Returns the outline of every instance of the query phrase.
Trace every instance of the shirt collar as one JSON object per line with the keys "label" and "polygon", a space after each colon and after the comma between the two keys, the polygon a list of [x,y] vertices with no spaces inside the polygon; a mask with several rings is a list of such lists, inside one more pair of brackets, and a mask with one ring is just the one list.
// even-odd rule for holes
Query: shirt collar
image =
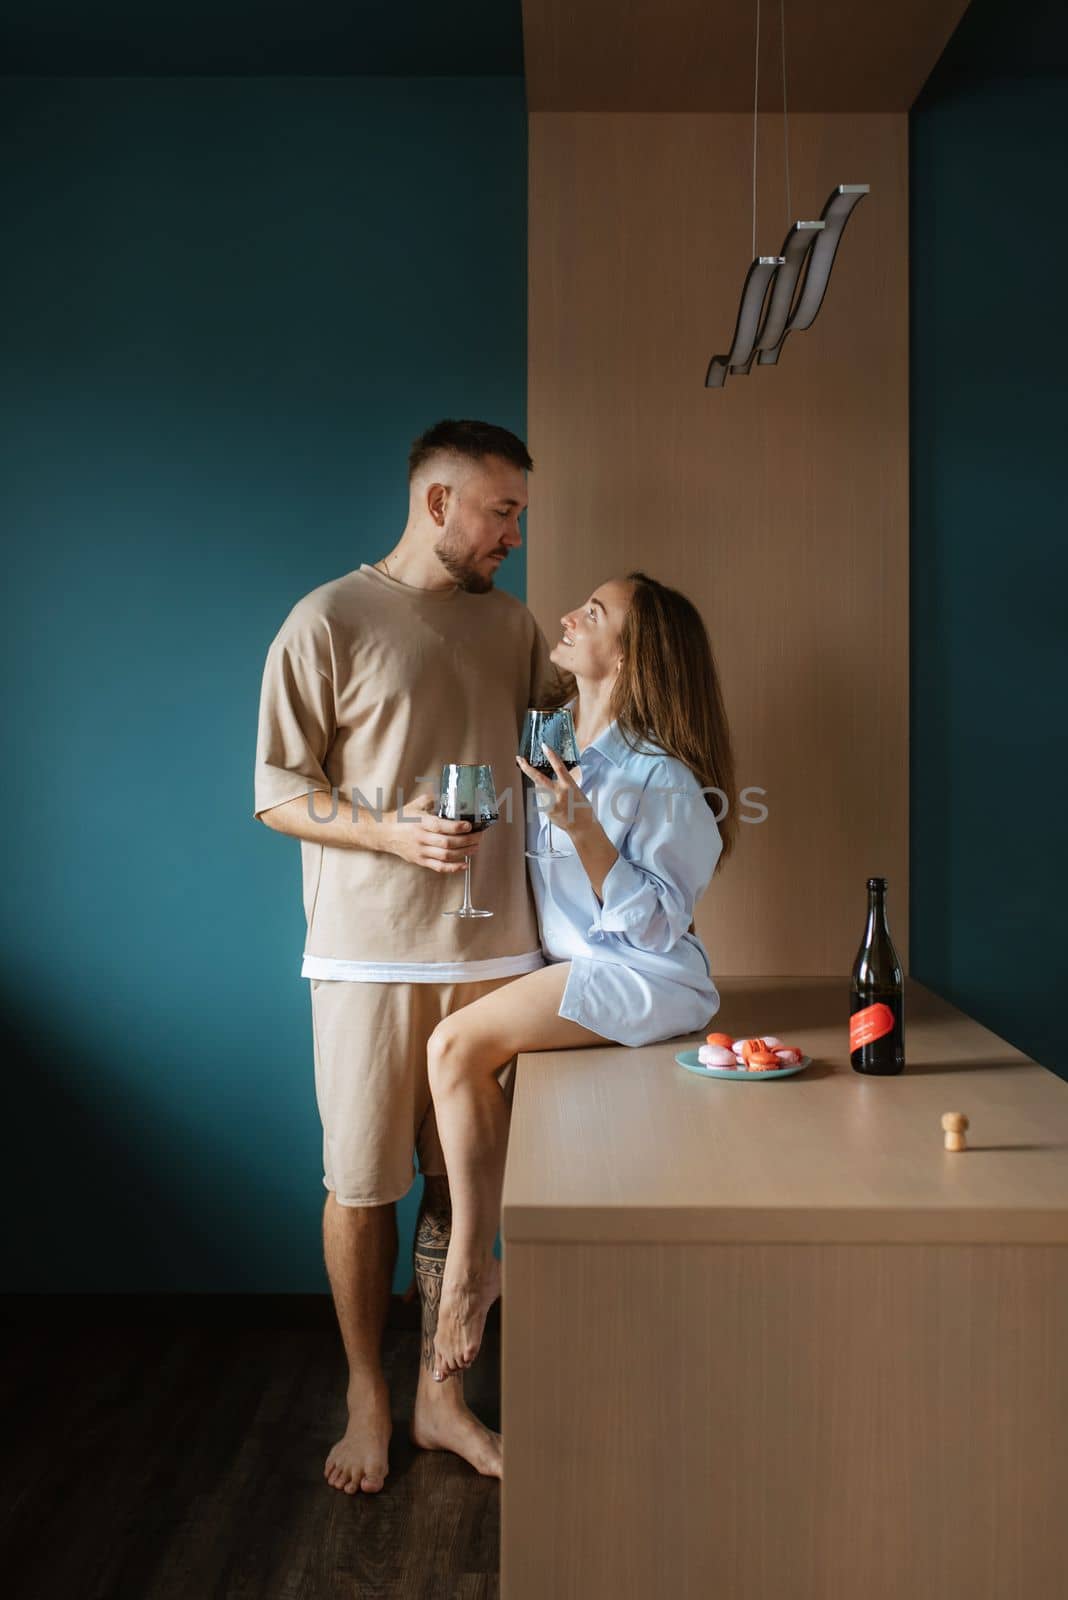
{"label": "shirt collar", "polygon": [[[622,767],[630,757],[636,753],[633,747],[626,739],[617,722],[613,722],[599,734],[595,740],[580,753],[580,760],[585,761],[586,757],[591,751],[599,754],[618,767]],[[639,752],[653,753],[645,744],[639,744]]]}

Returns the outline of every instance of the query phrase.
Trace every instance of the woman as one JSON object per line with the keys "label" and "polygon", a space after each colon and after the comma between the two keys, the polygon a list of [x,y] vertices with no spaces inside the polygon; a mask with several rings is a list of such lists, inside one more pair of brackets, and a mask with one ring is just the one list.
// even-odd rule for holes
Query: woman
{"label": "woman", "polygon": [[529,821],[531,839],[543,841],[548,822],[564,834],[564,859],[531,862],[546,966],[460,1009],[435,1029],[428,1046],[428,1070],[452,1200],[452,1231],[443,1278],[434,1354],[434,1376],[441,1381],[469,1367],[478,1351],[487,1310],[499,1293],[500,1269],[492,1251],[499,1219],[510,1110],[496,1075],[517,1052],[593,1046],[608,1041],[637,1045],[703,1029],[720,1004],[706,952],[692,929],[693,906],[733,846],[735,790],[732,751],[713,654],[700,615],[684,596],[639,572],[601,585],[583,606],[561,618],[564,631],[550,658],[574,677],[578,696],[571,702],[581,763],[570,775],[554,751],[546,753],[556,775],[551,782],[517,759],[540,793],[538,814]]}

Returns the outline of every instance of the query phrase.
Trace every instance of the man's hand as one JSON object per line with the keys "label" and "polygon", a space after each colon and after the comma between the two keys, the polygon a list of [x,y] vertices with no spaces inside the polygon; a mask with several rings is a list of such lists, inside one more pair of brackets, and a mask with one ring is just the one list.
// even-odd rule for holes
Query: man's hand
{"label": "man's hand", "polygon": [[442,819],[433,814],[437,799],[431,793],[416,797],[395,813],[382,813],[380,820],[362,809],[355,814],[350,801],[335,791],[332,815],[322,816],[309,809],[310,799],[304,795],[262,812],[262,821],[274,831],[315,844],[333,847],[388,853],[441,873],[449,874],[464,871],[465,858],[477,851],[482,833],[471,831],[469,823]]}
{"label": "man's hand", "polygon": [[473,855],[480,845],[481,833],[472,833],[470,823],[440,818],[433,813],[435,798],[431,793],[416,797],[396,813],[384,815],[381,825],[381,848],[409,862],[443,874],[452,874],[464,871],[466,858]]}

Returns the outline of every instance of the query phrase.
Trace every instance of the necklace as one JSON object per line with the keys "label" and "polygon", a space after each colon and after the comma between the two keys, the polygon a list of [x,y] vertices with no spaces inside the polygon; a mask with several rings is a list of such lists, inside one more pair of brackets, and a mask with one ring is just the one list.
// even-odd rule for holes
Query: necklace
{"label": "necklace", "polygon": [[[393,579],[388,567],[388,558],[383,558],[373,564],[374,568],[382,570],[384,575],[392,581],[404,587],[415,588],[420,587],[408,584],[403,580],[397,579]],[[459,587],[459,585],[454,583],[448,593],[454,593]]]}

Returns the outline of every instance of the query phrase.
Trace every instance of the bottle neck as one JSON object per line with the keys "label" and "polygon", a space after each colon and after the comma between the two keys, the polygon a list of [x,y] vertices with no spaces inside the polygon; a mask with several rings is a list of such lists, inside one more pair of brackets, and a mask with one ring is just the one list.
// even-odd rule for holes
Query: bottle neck
{"label": "bottle neck", "polygon": [[885,891],[881,889],[868,889],[868,912],[865,933],[865,944],[869,946],[880,932],[889,938],[889,930],[887,921]]}
{"label": "bottle neck", "polygon": [[868,885],[868,914],[864,933],[852,971],[852,981],[863,991],[890,991],[901,992],[903,973],[890,933],[887,918],[885,884]]}

